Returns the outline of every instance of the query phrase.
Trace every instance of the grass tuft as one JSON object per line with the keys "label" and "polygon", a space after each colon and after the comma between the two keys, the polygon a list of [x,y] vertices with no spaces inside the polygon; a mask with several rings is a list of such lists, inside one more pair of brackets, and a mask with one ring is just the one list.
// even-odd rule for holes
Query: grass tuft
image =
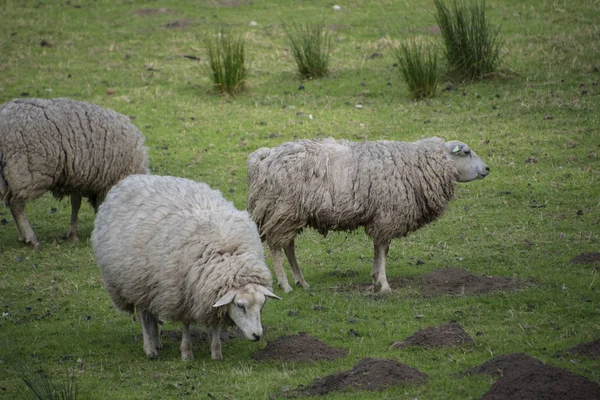
{"label": "grass tuft", "polygon": [[321,23],[315,24],[311,23],[301,24],[292,23],[283,25],[287,36],[287,41],[297,65],[299,74],[305,79],[322,77],[327,75],[329,71],[329,61],[332,42],[330,31]]}
{"label": "grass tuft", "polygon": [[486,18],[485,13],[485,1],[472,0],[468,3],[463,0],[452,0],[449,4],[444,0],[434,0],[437,11],[436,20],[439,25],[445,49],[445,53],[450,69],[450,75],[461,80],[475,80],[480,79],[496,71],[501,60],[500,48],[503,43],[499,34],[500,28],[492,26]]}
{"label": "grass tuft", "polygon": [[68,374],[57,380],[52,379],[46,372],[40,369],[35,369],[21,361],[12,360],[11,364],[19,379],[23,381],[35,399],[42,400],[74,400],[78,398],[78,385],[74,374]]}
{"label": "grass tuft", "polygon": [[435,48],[428,47],[424,48],[415,41],[408,43],[404,43],[399,46],[396,51],[396,57],[401,75],[407,85],[412,97],[416,100],[427,98],[435,97],[437,85],[439,81],[437,63],[437,54]]}
{"label": "grass tuft", "polygon": [[231,30],[225,30],[221,28],[216,32],[207,34],[205,38],[205,43],[207,48],[209,64],[211,71],[211,75],[215,90],[222,93],[233,94],[241,92],[245,89],[247,70],[245,62],[245,41],[242,33]]}

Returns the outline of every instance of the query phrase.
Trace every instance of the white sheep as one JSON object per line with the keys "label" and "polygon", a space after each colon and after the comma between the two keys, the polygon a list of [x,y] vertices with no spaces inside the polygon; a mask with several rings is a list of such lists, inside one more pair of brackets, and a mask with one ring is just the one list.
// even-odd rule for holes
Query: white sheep
{"label": "white sheep", "polygon": [[87,197],[95,212],[110,188],[121,179],[128,175],[146,173],[148,169],[147,149],[143,146],[144,139],[140,131],[131,124],[128,117],[92,104],[63,98],[59,99],[16,99],[0,105],[0,196],[10,209],[16,224],[20,240],[38,249],[40,244],[24,214],[25,204],[50,191],[58,199],[70,194],[72,211],[69,238],[77,241],[77,219],[82,197]]}
{"label": "white sheep", "polygon": [[236,324],[248,339],[256,341],[262,336],[261,311],[267,297],[279,299],[271,290],[272,282],[271,274],[265,263],[263,248],[256,226],[246,211],[239,211],[217,191],[204,184],[181,178],[146,175],[133,175],[124,179],[112,188],[98,212],[91,238],[93,249],[109,295],[117,308],[132,313],[136,309],[142,326],[145,354],[152,358],[158,357],[159,341],[157,319],[183,322],[181,349],[182,360],[193,359],[189,327],[190,323],[198,323],[212,329],[211,359],[222,359],[220,336],[220,328]]}
{"label": "white sheep", "polygon": [[385,271],[385,263],[391,239],[405,236],[440,216],[453,196],[456,181],[465,182],[486,177],[490,169],[466,144],[457,141],[445,142],[439,138],[430,138],[412,143],[393,141],[362,142],[356,143],[343,140],[301,140],[282,144],[274,148],[260,148],[248,157],[248,193],[247,206],[270,250],[279,285],[286,292],[291,291],[282,263],[281,248],[285,251],[297,284],[305,288],[309,287],[302,274],[295,257],[294,237],[305,227],[313,227],[326,236],[328,231],[353,230],[362,225],[374,242],[374,258],[372,275],[375,291],[390,292]]}

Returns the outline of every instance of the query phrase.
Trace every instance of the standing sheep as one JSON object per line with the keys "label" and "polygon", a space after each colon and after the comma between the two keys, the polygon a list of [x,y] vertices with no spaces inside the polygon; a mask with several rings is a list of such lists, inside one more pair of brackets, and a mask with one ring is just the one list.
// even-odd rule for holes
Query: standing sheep
{"label": "standing sheep", "polygon": [[91,240],[93,249],[108,292],[116,307],[132,314],[136,308],[142,327],[145,354],[152,358],[157,357],[160,344],[157,327],[157,319],[183,322],[181,349],[182,360],[193,359],[189,327],[190,323],[195,322],[212,329],[211,359],[222,359],[219,331],[221,327],[237,325],[248,339],[256,341],[262,336],[261,311],[267,297],[280,299],[271,292],[272,281],[271,274],[265,263],[262,244],[256,226],[246,211],[239,211],[217,191],[211,189],[208,185],[181,178],[144,175],[134,175],[126,178],[113,187],[98,212]]}
{"label": "standing sheep", "polygon": [[147,151],[143,145],[144,139],[140,131],[131,124],[128,117],[89,103],[60,98],[56,99],[16,99],[0,105],[0,194],[11,211],[16,224],[20,240],[38,249],[40,244],[24,214],[25,204],[50,191],[59,199],[69,194],[71,199],[71,222],[68,236],[73,242],[77,240],[77,219],[82,197],[87,197],[95,212],[110,188],[127,175],[147,173],[148,167]]}
{"label": "standing sheep", "polygon": [[268,243],[279,285],[286,292],[291,291],[282,263],[281,248],[285,251],[297,284],[305,288],[309,287],[302,274],[295,257],[294,237],[305,227],[313,227],[325,236],[328,231],[353,230],[362,225],[374,242],[374,258],[372,275],[375,291],[390,292],[385,271],[385,263],[391,239],[405,236],[440,216],[453,196],[456,181],[465,182],[486,177],[490,169],[466,144],[457,141],[445,142],[439,138],[430,138],[412,143],[392,141],[365,142],[355,143],[344,140],[301,140],[283,144],[274,148],[261,148],[248,157],[248,182],[249,186],[247,206],[261,233]]}

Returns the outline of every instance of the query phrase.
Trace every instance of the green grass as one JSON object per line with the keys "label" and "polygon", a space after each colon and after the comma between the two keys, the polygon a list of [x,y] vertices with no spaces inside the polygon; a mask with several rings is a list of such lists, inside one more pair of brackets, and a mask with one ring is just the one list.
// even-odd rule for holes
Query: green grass
{"label": "green grass", "polygon": [[302,24],[292,22],[283,24],[284,29],[287,36],[287,42],[296,63],[299,75],[304,79],[319,78],[327,75],[329,71],[330,55],[333,46],[329,29],[321,23],[315,23],[309,22]]}
{"label": "green grass", "polygon": [[[522,352],[600,382],[599,361],[569,354],[564,349],[600,336],[600,305],[598,265],[575,265],[569,261],[581,252],[600,251],[600,200],[599,93],[600,6],[593,2],[542,1],[532,4],[509,0],[487,1],[486,18],[501,22],[506,58],[513,77],[463,84],[442,82],[437,96],[425,102],[414,102],[397,69],[393,45],[414,38],[436,41],[434,3],[374,1],[343,4],[340,12],[318,2],[215,1],[195,3],[179,0],[164,3],[73,0],[69,3],[5,0],[0,18],[0,103],[20,96],[65,97],[88,101],[134,117],[133,122],[145,134],[153,173],[181,176],[207,182],[243,209],[246,203],[246,156],[261,146],[272,146],[298,138],[332,137],[353,140],[415,140],[432,136],[463,140],[489,164],[492,173],[484,180],[460,185],[444,217],[406,238],[392,241],[388,265],[388,278],[417,278],[447,265],[479,274],[537,281],[537,286],[518,292],[458,297],[423,298],[415,285],[383,297],[333,290],[339,286],[370,281],[372,244],[363,232],[330,234],[326,239],[309,229],[297,238],[297,255],[311,290],[297,289],[266,305],[262,316],[266,337],[259,344],[238,339],[223,343],[223,362],[211,362],[209,345],[195,345],[195,362],[181,362],[178,343],[166,341],[159,361],[144,358],[139,325],[113,308],[93,259],[89,239],[95,217],[90,206],[82,205],[79,244],[65,242],[71,206],[47,195],[28,205],[25,211],[43,247],[37,253],[19,243],[9,209],[0,207],[0,212],[0,274],[0,398],[13,399],[27,388],[8,363],[8,356],[25,359],[54,378],[75,370],[80,399],[145,399],[184,396],[225,399],[278,398],[283,388],[309,384],[314,378],[353,367],[363,357],[390,357],[430,375],[427,384],[390,389],[382,394],[356,392],[329,395],[328,399],[418,398],[423,399],[478,399],[494,382],[483,375],[457,379],[452,375],[501,354]],[[247,89],[236,96],[215,96],[201,33],[218,29],[224,23],[245,33],[248,62]],[[305,81],[300,91],[294,57],[287,51],[286,34],[281,22],[293,19],[301,22],[323,20],[331,30],[336,49],[331,55],[330,72],[326,78]],[[311,365],[254,362],[251,355],[271,339],[303,331],[350,352],[345,359]],[[390,345],[428,326],[436,326],[456,319],[476,343],[465,349],[389,349]],[[330,273],[337,269],[357,271],[348,278]],[[53,45],[40,46],[42,38]]]}
{"label": "green grass", "polygon": [[503,42],[500,36],[500,27],[492,25],[486,16],[486,5],[485,0],[433,0],[437,11],[436,20],[440,28],[445,50],[445,55],[450,69],[449,73],[456,78],[463,80],[472,80],[488,77],[497,70],[501,61],[501,50]]}
{"label": "green grass", "polygon": [[205,45],[207,50],[212,79],[215,90],[223,93],[234,94],[243,91],[245,87],[247,71],[245,59],[245,42],[242,34],[234,31],[219,28],[217,31],[209,33],[205,36]]}
{"label": "green grass", "polygon": [[427,98],[435,97],[437,87],[439,79],[438,70],[438,60],[436,50],[430,47],[424,48],[415,41],[401,44],[397,51],[396,56],[399,70],[403,79],[407,86],[409,91],[414,99],[419,100]]}

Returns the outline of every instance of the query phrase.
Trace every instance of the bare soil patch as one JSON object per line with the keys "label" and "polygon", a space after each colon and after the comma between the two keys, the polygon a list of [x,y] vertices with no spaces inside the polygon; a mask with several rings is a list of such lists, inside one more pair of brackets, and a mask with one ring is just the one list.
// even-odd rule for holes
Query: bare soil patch
{"label": "bare soil patch", "polygon": [[283,336],[273,341],[268,342],[267,346],[254,354],[253,358],[258,361],[300,362],[310,363],[325,360],[330,361],[347,356],[348,352],[342,349],[331,347],[316,338],[304,333],[298,333],[300,334]]}
{"label": "bare soil patch", "polygon": [[481,373],[493,376],[501,376],[484,396],[481,400],[529,400],[550,399],[555,400],[600,399],[600,386],[585,377],[574,374],[567,370],[545,365],[540,361],[521,353],[508,355],[503,355],[488,361],[480,366],[464,372],[463,374]]}
{"label": "bare soil patch", "polygon": [[571,262],[575,264],[597,263],[600,263],[600,253],[598,252],[589,252],[587,253],[582,253],[572,259]]}
{"label": "bare soil patch", "polygon": [[497,290],[515,291],[525,286],[524,282],[512,278],[479,276],[464,270],[453,268],[445,268],[440,270],[434,271],[424,276],[421,283],[422,294],[426,297],[430,297],[444,295],[482,294]]}
{"label": "bare soil patch", "polygon": [[579,354],[588,357],[596,359],[600,359],[600,338],[591,342],[581,343],[567,350],[571,353]]}
{"label": "bare soil patch", "polygon": [[387,359],[365,358],[360,361],[350,370],[336,373],[317,379],[310,385],[306,387],[302,386],[297,389],[296,394],[309,396],[320,395],[325,395],[331,392],[350,390],[379,391],[394,386],[419,383],[426,381],[429,376],[415,369],[391,359]]}
{"label": "bare soil patch", "polygon": [[143,16],[159,14],[168,14],[173,12],[173,10],[163,7],[159,8],[144,8],[138,9],[133,11],[133,14]]}
{"label": "bare soil patch", "polygon": [[170,29],[181,29],[186,28],[192,25],[192,21],[188,19],[178,19],[180,20],[176,20],[166,23],[164,26],[165,28]]}
{"label": "bare soil patch", "polygon": [[465,345],[470,345],[474,342],[471,338],[458,323],[453,322],[437,327],[429,327],[419,330],[413,335],[400,342],[394,342],[391,347],[399,348],[412,346],[427,347],[432,347],[436,348],[443,347],[459,347]]}

